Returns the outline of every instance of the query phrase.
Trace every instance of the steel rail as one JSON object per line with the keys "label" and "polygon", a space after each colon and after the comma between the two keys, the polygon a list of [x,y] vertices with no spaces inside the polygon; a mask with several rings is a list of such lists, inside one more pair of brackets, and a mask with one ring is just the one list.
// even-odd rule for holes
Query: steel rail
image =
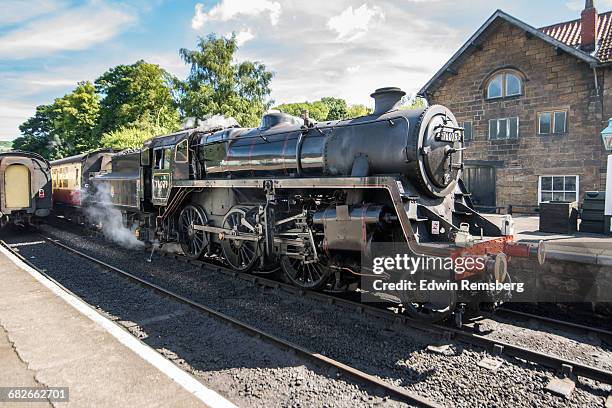
{"label": "steel rail", "polygon": [[504,314],[513,315],[530,319],[538,320],[557,327],[561,329],[572,329],[577,331],[594,333],[612,339],[612,331],[596,327],[584,325],[576,323],[535,314],[520,311],[503,307],[495,309],[493,315]]}
{"label": "steel rail", "polygon": [[283,349],[290,350],[320,366],[329,366],[348,375],[353,379],[371,386],[375,389],[379,388],[400,399],[422,407],[442,408],[443,406],[426,398],[347,365],[319,353],[316,353],[294,343],[263,331],[223,313],[210,308],[204,305],[139,277],[53,239],[45,236],[40,235],[47,241],[56,246],[109,270],[180,302],[221,321],[241,330],[250,335],[268,342]]}
{"label": "steel rail", "polygon": [[356,310],[404,324],[414,328],[445,335],[450,339],[454,339],[466,344],[482,348],[494,355],[506,356],[526,360],[555,370],[561,373],[568,373],[612,385],[612,371],[605,370],[572,360],[493,339],[467,331],[441,325],[422,322],[380,307],[366,305],[347,299],[321,292],[317,292],[301,289],[286,283],[245,273],[239,273],[228,268],[202,261],[195,261],[176,254],[163,254],[169,257],[202,267],[211,268],[216,271],[235,276],[250,282],[274,288],[281,288],[291,293],[317,298],[332,304],[347,306]]}

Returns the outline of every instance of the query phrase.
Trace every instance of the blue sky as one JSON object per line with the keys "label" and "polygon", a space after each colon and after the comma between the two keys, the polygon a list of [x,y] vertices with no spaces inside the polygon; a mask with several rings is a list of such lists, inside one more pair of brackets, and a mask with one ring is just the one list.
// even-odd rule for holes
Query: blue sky
{"label": "blue sky", "polygon": [[[311,100],[326,96],[342,97],[353,103],[371,104],[369,95],[373,89],[382,86],[400,86],[411,94],[419,89],[435,72],[498,7],[536,27],[578,18],[585,1],[579,0],[462,0],[203,0],[0,0],[0,141],[18,137],[18,125],[34,113],[36,105],[48,103],[71,90],[79,80],[92,80],[114,65],[132,63],[139,59],[158,64],[179,77],[184,77],[188,70],[177,55],[180,48],[193,48],[198,37],[212,32],[222,35],[237,33],[240,44],[238,59],[260,60],[275,72],[271,97],[278,103]],[[612,0],[594,0],[599,12],[612,9]]]}

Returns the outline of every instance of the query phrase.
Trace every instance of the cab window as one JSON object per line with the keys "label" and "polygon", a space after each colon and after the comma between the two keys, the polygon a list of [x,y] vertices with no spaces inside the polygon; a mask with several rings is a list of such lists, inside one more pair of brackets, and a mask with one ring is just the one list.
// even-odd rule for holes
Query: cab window
{"label": "cab window", "polygon": [[164,163],[163,169],[169,169],[170,167],[170,163],[172,155],[172,150],[174,150],[170,147],[164,149],[164,159],[163,163]]}
{"label": "cab window", "polygon": [[186,139],[177,144],[176,148],[174,161],[177,163],[184,163],[188,161],[188,140]]}

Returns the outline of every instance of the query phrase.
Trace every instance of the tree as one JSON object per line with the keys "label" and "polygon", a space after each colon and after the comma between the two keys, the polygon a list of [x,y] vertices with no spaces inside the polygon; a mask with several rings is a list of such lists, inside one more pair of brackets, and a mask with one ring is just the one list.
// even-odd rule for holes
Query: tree
{"label": "tree", "polygon": [[95,88],[103,97],[100,110],[100,118],[97,131],[100,135],[145,121],[166,128],[174,130],[178,129],[180,122],[176,104],[173,99],[172,88],[175,79],[158,65],[152,64],[140,60],[131,65],[119,65],[109,70],[95,80]]}
{"label": "tree", "polygon": [[279,110],[282,112],[295,116],[301,117],[304,110],[307,110],[309,114],[309,117],[317,121],[326,121],[329,114],[329,106],[324,103],[320,101],[316,101],[311,103],[309,102],[296,103],[282,104],[275,107],[275,109]]}
{"label": "tree", "polygon": [[57,136],[56,140],[51,140],[51,150],[56,150],[58,154],[63,153],[75,154],[90,150],[98,147],[100,139],[95,130],[97,125],[100,112],[100,101],[95,88],[90,82],[86,81],[78,84],[74,91],[61,98],[56,99],[51,107],[52,111],[52,130],[51,135]]}
{"label": "tree", "polygon": [[191,65],[190,73],[185,81],[176,81],[180,109],[184,116],[203,119],[216,114],[233,117],[243,126],[257,126],[261,117],[270,104],[268,100],[270,92],[269,86],[273,75],[264,65],[258,62],[245,61],[237,63],[233,62],[237,47],[235,34],[229,39],[212,35],[199,39],[196,50],[181,49],[179,53],[186,64]]}
{"label": "tree", "polygon": [[162,127],[148,121],[141,121],[132,125],[121,127],[120,129],[105,133],[102,138],[101,143],[102,147],[109,147],[118,150],[129,148],[137,148],[142,147],[144,141],[154,136],[169,133],[174,130]]}
{"label": "tree", "polygon": [[329,110],[328,114],[325,120],[336,120],[343,119],[347,117],[347,108],[348,110],[347,102],[343,99],[331,97],[321,97],[321,102],[328,106]]}
{"label": "tree", "polygon": [[13,143],[13,148],[30,151],[38,153],[51,160],[93,149],[99,145],[99,138],[94,131],[97,124],[99,112],[99,98],[93,85],[89,82],[80,82],[72,92],[54,100],[53,104],[37,106],[35,115],[24,122],[19,128],[22,133],[21,137],[16,138]]}
{"label": "tree", "polygon": [[356,104],[348,107],[347,113],[347,117],[352,118],[368,115],[372,113],[372,110],[364,105],[360,104]]}
{"label": "tree", "polygon": [[37,106],[35,115],[27,120],[19,126],[22,136],[16,138],[13,142],[12,149],[34,152],[40,154],[47,158],[49,154],[49,139],[53,128],[52,121],[52,109],[51,105],[42,105]]}

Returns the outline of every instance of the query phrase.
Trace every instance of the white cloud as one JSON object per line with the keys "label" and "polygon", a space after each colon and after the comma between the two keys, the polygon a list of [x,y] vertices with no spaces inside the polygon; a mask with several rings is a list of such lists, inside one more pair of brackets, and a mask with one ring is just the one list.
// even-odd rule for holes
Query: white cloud
{"label": "white cloud", "polygon": [[361,36],[367,32],[370,24],[373,19],[384,20],[385,15],[379,7],[374,6],[370,9],[366,3],[355,9],[351,5],[340,14],[330,18],[327,23],[327,27],[337,32],[339,39],[355,39]]}
{"label": "white cloud", "polygon": [[4,25],[9,24],[13,24],[28,20],[60,9],[65,6],[65,1],[61,0],[30,0],[26,1],[22,0],[2,0],[2,12],[0,15],[0,24]]}
{"label": "white cloud", "polygon": [[11,140],[19,135],[18,127],[22,123],[29,117],[33,115],[35,111],[35,105],[9,100],[0,99],[0,140]]}
{"label": "white cloud", "polygon": [[256,16],[265,13],[269,13],[270,22],[273,26],[278,23],[281,11],[281,4],[277,2],[268,0],[222,0],[206,13],[204,10],[204,5],[200,3],[195,4],[195,13],[191,23],[193,29],[197,30],[203,27],[204,23],[208,21],[221,21],[223,22],[231,20],[238,16]]}
{"label": "white cloud", "polygon": [[251,31],[250,29],[247,29],[236,33],[236,42],[238,46],[240,46],[249,41],[255,38],[255,36]]}
{"label": "white cloud", "polygon": [[124,9],[109,7],[97,1],[87,5],[69,10],[57,16],[29,23],[0,37],[0,58],[9,59],[18,59],[48,55],[60,51],[85,49],[95,44],[103,42],[115,36],[135,20],[135,16]]}
{"label": "white cloud", "polygon": [[353,65],[355,66],[350,66],[346,68],[346,70],[349,74],[353,74],[360,70],[360,65]]}

